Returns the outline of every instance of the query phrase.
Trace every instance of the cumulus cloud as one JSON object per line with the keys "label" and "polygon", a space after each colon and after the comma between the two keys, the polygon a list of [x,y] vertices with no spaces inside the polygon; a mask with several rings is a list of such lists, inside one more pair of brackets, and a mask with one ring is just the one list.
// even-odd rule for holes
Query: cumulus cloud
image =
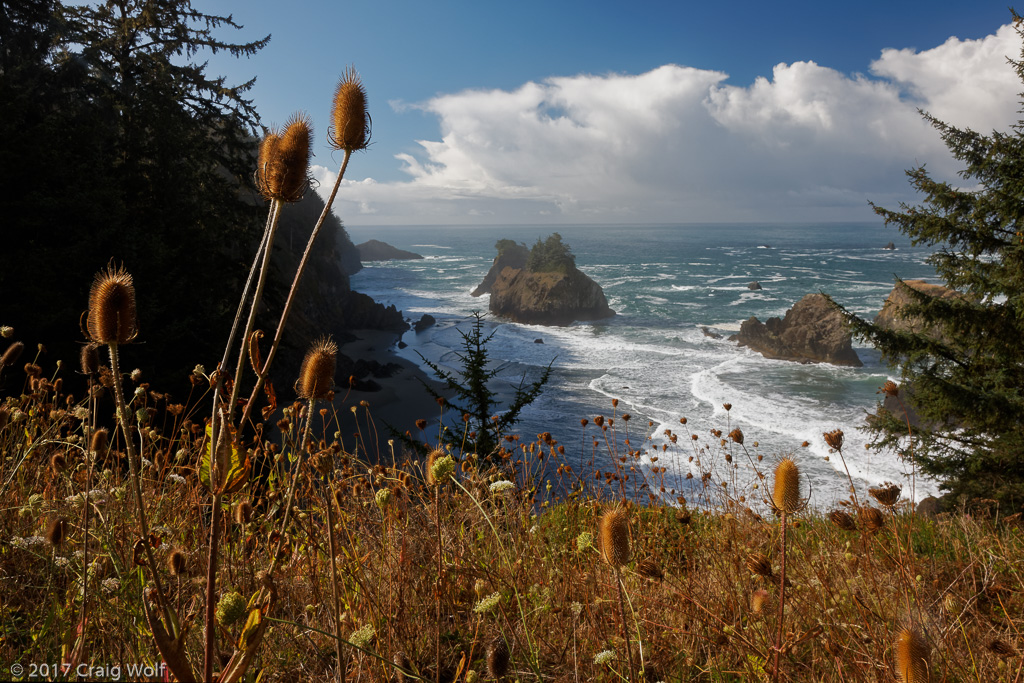
{"label": "cumulus cloud", "polygon": [[[1019,52],[1019,38],[1010,25],[979,41],[951,39],[927,51],[886,49],[870,66],[869,73],[848,75],[810,61],[781,64],[748,86],[729,85],[726,73],[668,64],[643,74],[580,75],[527,83],[514,90],[473,90],[439,96],[415,106],[438,119],[440,139],[418,141],[420,152],[396,157],[409,179],[403,182],[344,181],[338,200],[338,213],[353,222],[449,222],[588,221],[836,220],[868,218],[867,198],[883,204],[913,199],[902,171],[923,162],[940,177],[955,178],[956,166],[935,131],[918,113],[919,107],[950,123],[982,130],[1005,129],[1016,121],[1018,81],[1006,58]],[[320,168],[321,188],[329,188],[330,171]]]}

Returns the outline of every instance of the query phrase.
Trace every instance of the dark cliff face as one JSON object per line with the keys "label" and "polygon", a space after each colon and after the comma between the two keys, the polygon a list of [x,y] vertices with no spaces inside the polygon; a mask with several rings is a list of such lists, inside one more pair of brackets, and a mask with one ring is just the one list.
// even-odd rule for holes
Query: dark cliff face
{"label": "dark cliff face", "polygon": [[474,298],[490,292],[500,273],[506,268],[517,270],[525,268],[530,252],[523,244],[512,244],[505,247],[495,258],[492,266],[482,282],[471,294]]}
{"label": "dark cliff face", "polygon": [[730,338],[756,351],[769,358],[802,362],[822,362],[840,365],[859,367],[863,365],[850,343],[852,336],[839,313],[830,306],[822,294],[808,294],[787,311],[784,319],[772,318],[763,324],[755,316],[743,322],[739,333]]}

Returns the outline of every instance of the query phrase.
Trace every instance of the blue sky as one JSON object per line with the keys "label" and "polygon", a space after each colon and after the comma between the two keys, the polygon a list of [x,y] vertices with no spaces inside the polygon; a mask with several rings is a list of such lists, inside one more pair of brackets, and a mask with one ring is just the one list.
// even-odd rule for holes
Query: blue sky
{"label": "blue sky", "polygon": [[315,175],[330,184],[341,158],[324,143],[333,88],[344,67],[354,65],[367,88],[374,125],[372,148],[352,159],[336,211],[347,224],[670,222],[721,220],[870,220],[867,198],[883,204],[912,199],[902,171],[920,162],[952,178],[955,171],[940,142],[915,113],[920,106],[951,122],[985,129],[1004,128],[1016,120],[1018,83],[1003,58],[1019,56],[1021,40],[1005,26],[1011,18],[1003,1],[716,3],[662,2],[437,2],[398,0],[270,3],[261,1],[195,3],[203,11],[233,15],[244,31],[220,34],[225,39],[251,39],[272,33],[272,43],[253,59],[212,56],[209,71],[237,83],[258,76],[252,95],[265,124],[283,123],[293,111],[307,111],[316,127]]}

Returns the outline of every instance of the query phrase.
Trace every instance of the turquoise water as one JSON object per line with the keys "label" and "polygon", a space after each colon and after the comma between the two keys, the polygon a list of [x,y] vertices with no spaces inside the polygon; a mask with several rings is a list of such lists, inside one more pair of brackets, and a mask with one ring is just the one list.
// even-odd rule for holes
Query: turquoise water
{"label": "turquoise water", "polygon": [[[655,225],[651,226],[533,226],[348,228],[355,243],[373,238],[425,255],[425,260],[369,264],[351,280],[354,288],[400,309],[413,321],[428,312],[439,320],[437,326],[418,335],[408,331],[403,356],[419,362],[418,353],[449,368],[472,310],[487,311],[487,295],[476,299],[469,294],[490,268],[498,238],[515,239],[529,245],[557,230],[576,255],[577,266],[602,286],[617,316],[608,320],[557,328],[488,321],[496,328],[491,357],[508,364],[500,375],[505,385],[534,377],[554,358],[552,381],[541,398],[524,413],[520,431],[527,438],[548,430],[564,444],[582,444],[581,418],[612,414],[611,398],[619,399],[618,413],[630,412],[634,448],[643,440],[636,435],[652,422],[650,447],[661,448],[665,429],[707,437],[711,429],[741,428],[748,444],[757,441],[766,460],[792,454],[814,485],[811,503],[823,507],[845,496],[846,475],[838,458],[829,454],[821,433],[838,428],[846,433],[846,462],[859,486],[895,480],[911,493],[906,466],[891,454],[865,451],[866,436],[857,428],[878,399],[877,390],[893,373],[879,364],[878,352],[854,343],[865,367],[849,368],[768,360],[725,339],[745,318],[780,316],[806,293],[823,291],[859,315],[872,316],[880,309],[897,275],[906,279],[934,279],[934,271],[925,261],[931,249],[911,246],[906,237],[880,224],[776,225]],[[693,465],[670,450],[657,462],[679,478]],[[936,492],[936,485],[917,477],[916,498]],[[722,333],[722,340],[705,336],[702,325]],[[746,285],[756,279],[765,289],[751,292]],[[882,248],[891,240],[898,247],[893,251]]]}

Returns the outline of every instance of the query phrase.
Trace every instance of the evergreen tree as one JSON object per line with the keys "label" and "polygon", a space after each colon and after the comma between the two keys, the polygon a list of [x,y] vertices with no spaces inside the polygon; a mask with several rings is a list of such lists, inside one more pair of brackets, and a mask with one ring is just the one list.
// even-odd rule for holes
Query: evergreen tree
{"label": "evergreen tree", "polygon": [[[251,181],[258,117],[244,94],[253,81],[234,87],[206,74],[205,64],[194,62],[200,51],[227,51],[239,57],[255,54],[270,38],[246,43],[227,43],[216,37],[217,29],[240,29],[230,18],[200,13],[186,0],[110,0],[106,3],[75,5],[35,0],[29,3],[3,3],[0,133],[4,141],[0,161],[0,198],[5,246],[0,257],[0,288],[11,294],[3,320],[28,339],[45,342],[54,356],[73,359],[72,343],[80,339],[78,321],[92,277],[113,257],[135,273],[141,320],[139,340],[148,344],[142,367],[152,382],[174,378],[183,387],[184,370],[199,362],[212,364],[227,333],[225,312],[233,310],[262,222]],[[192,288],[201,296],[182,296]]]}
{"label": "evergreen tree", "polygon": [[556,272],[567,273],[575,267],[575,257],[572,253],[570,247],[563,242],[560,234],[556,232],[543,241],[539,238],[531,250],[526,266],[526,270],[538,273],[549,272]]}
{"label": "evergreen tree", "polygon": [[[909,439],[907,422],[880,406],[869,422],[877,447],[890,447],[919,464],[921,471],[941,479],[941,487],[961,498],[996,498],[1014,510],[1024,504],[1024,120],[1007,132],[982,133],[952,126],[925,114],[955,158],[963,163],[962,183],[952,184],[933,179],[923,166],[907,171],[912,185],[924,195],[922,206],[901,205],[897,212],[872,205],[877,213],[911,238],[914,245],[924,244],[938,248],[929,260],[946,285],[962,295],[950,298],[930,297],[897,281],[911,299],[904,314],[919,321],[914,331],[887,330],[847,313],[856,334],[881,350],[883,359],[900,370],[905,393],[921,420]],[[1009,61],[1024,82],[1024,61]]]}
{"label": "evergreen tree", "polygon": [[[469,332],[459,331],[462,338],[462,353],[455,352],[461,367],[453,372],[443,369],[420,354],[421,359],[442,380],[452,396],[445,400],[446,408],[464,417],[467,422],[455,424],[443,432],[442,440],[455,447],[462,446],[464,433],[469,430],[467,442],[479,456],[487,458],[498,449],[500,438],[518,421],[521,411],[537,398],[550,378],[551,363],[544,369],[539,379],[527,385],[525,375],[516,389],[511,401],[503,412],[496,412],[499,408],[497,393],[490,388],[491,382],[507,365],[491,367],[487,345],[496,332],[485,335],[483,329],[484,314],[475,311],[471,315],[472,323]],[[424,383],[427,391],[436,399],[441,399],[442,395]]]}

